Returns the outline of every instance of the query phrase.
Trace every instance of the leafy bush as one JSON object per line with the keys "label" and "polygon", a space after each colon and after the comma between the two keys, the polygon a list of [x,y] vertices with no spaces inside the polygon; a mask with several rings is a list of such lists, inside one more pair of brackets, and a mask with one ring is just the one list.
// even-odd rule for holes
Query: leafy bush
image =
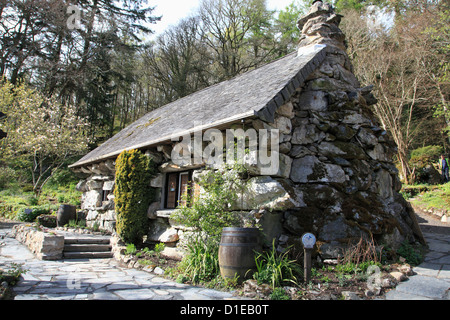
{"label": "leafy bush", "polygon": [[131,243],[129,244],[127,244],[126,250],[126,254],[128,255],[132,255],[136,254],[137,250],[135,245]]}
{"label": "leafy bush", "polygon": [[242,190],[242,181],[240,177],[243,173],[243,169],[237,166],[223,170],[208,170],[203,173],[198,182],[205,192],[195,197],[185,199],[186,205],[178,207],[176,214],[172,218],[184,226],[192,228],[194,234],[188,243],[187,248],[188,254],[183,260],[181,266],[185,273],[191,278],[193,282],[210,281],[214,279],[220,275],[220,271],[218,257],[219,245],[223,228],[228,227],[238,227],[241,223],[239,214],[230,210],[230,204],[234,203],[237,199],[237,194],[238,190]]}
{"label": "leafy bush", "polygon": [[68,168],[62,168],[53,173],[52,177],[48,180],[47,185],[47,186],[51,188],[56,189],[61,186],[66,186],[72,184],[76,184],[79,180],[76,176],[74,172]]}
{"label": "leafy bush", "polygon": [[188,243],[188,254],[182,261],[180,265],[180,269],[183,270],[184,274],[190,277],[193,283],[197,283],[212,280],[220,274],[220,270],[218,256],[218,244],[211,239],[207,239],[193,236]]}
{"label": "leafy bush", "polygon": [[397,255],[398,255],[406,259],[406,262],[412,265],[419,265],[423,260],[423,256],[420,252],[420,251],[413,248],[413,246],[406,241],[404,241],[401,245],[397,251]]}
{"label": "leafy bush", "polygon": [[283,253],[277,253],[274,243],[272,249],[266,252],[260,253],[255,257],[257,272],[253,273],[253,277],[259,284],[264,283],[270,284],[273,288],[281,286],[286,282],[290,282],[296,285],[299,278],[302,274],[302,270],[295,260],[289,260],[288,256],[290,248]]}
{"label": "leafy bush", "polygon": [[31,222],[35,221],[37,217],[43,214],[48,214],[51,212],[51,208],[46,206],[40,206],[42,207],[36,206],[38,207],[28,208],[20,208],[16,216],[16,219],[20,221],[27,222]]}
{"label": "leafy bush", "polygon": [[283,288],[278,287],[273,290],[274,291],[270,294],[269,298],[272,300],[290,300],[290,298],[289,296]]}
{"label": "leafy bush", "polygon": [[194,198],[190,198],[186,199],[186,205],[178,207],[176,214],[172,218],[184,226],[192,228],[195,232],[202,233],[214,239],[218,244],[220,240],[222,229],[226,227],[235,227],[240,225],[240,221],[238,213],[231,211],[229,206],[237,200],[237,189],[242,188],[242,182],[239,177],[239,169],[235,168],[231,168],[223,171],[208,170],[200,177],[199,185],[204,189],[204,193],[198,195]]}
{"label": "leafy bush", "polygon": [[123,151],[116,160],[116,175],[115,182],[116,186],[114,191],[115,199],[115,206],[117,214],[117,219],[116,230],[121,239],[127,243],[139,243],[147,232],[147,210],[149,205],[153,199],[153,189],[149,186],[149,182],[155,171],[152,160],[137,150]]}
{"label": "leafy bush", "polygon": [[431,145],[433,146],[428,146],[416,149],[412,151],[410,157],[409,164],[412,170],[414,170],[415,178],[415,182],[428,182],[429,174],[426,169],[427,166],[433,166],[433,164],[437,163],[443,150],[441,146],[437,146]]}
{"label": "leafy bush", "polygon": [[15,181],[18,177],[18,176],[15,170],[11,168],[7,167],[1,167],[0,170],[0,190],[3,189],[8,186],[8,185],[11,181]]}

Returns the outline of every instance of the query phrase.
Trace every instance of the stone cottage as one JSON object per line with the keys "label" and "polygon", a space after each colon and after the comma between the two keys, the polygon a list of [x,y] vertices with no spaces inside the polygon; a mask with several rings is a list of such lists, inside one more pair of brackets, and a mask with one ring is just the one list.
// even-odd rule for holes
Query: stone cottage
{"label": "stone cottage", "polygon": [[297,22],[302,34],[298,51],[259,68],[195,93],[148,113],[75,163],[71,167],[86,178],[77,185],[82,192],[82,210],[86,213],[87,225],[98,224],[100,228],[114,230],[115,216],[113,197],[115,159],[123,150],[140,149],[158,163],[160,174],[148,183],[159,191],[158,201],[151,204],[148,213],[150,228],[147,240],[175,244],[184,235],[183,227],[175,224],[170,217],[188,187],[208,164],[208,159],[195,160],[195,143],[205,148],[205,133],[212,129],[224,133],[228,129],[247,131],[251,128],[260,135],[275,132],[277,137],[271,136],[270,157],[276,156],[276,169],[264,173],[258,148],[245,155],[245,164],[251,176],[247,181],[246,201],[241,201],[238,209],[257,216],[267,237],[282,246],[296,242],[307,231],[316,235],[323,258],[335,257],[351,240],[358,240],[363,235],[394,247],[404,240],[415,241],[423,239],[413,211],[399,193],[401,186],[392,158],[395,153],[395,146],[380,125],[369,107],[378,101],[371,93],[372,87],[361,87],[352,70],[352,66],[346,52],[345,37],[339,28],[341,16],[335,13],[331,5],[316,0],[307,15]]}

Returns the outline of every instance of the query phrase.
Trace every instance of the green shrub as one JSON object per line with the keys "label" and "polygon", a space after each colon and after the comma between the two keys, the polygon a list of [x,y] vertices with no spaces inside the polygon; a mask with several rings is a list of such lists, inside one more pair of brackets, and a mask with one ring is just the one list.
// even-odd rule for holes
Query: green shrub
{"label": "green shrub", "polygon": [[203,188],[204,192],[194,198],[186,198],[186,206],[179,206],[178,209],[172,219],[183,225],[192,229],[194,234],[188,243],[187,248],[188,255],[183,259],[181,266],[183,272],[191,278],[194,283],[214,280],[220,276],[220,271],[218,257],[219,246],[223,228],[228,227],[237,227],[241,224],[239,213],[230,210],[230,204],[234,203],[238,198],[238,194],[243,188],[243,184],[240,176],[244,174],[243,168],[235,166],[224,170],[205,170],[199,180],[198,184]]}
{"label": "green shrub", "polygon": [[220,274],[220,270],[218,258],[218,244],[210,238],[206,239],[198,237],[192,237],[187,245],[188,249],[188,253],[186,257],[184,257],[179,267],[185,275],[190,277],[193,283],[197,283],[211,280],[215,278]]}
{"label": "green shrub", "polygon": [[137,250],[135,245],[131,243],[129,244],[127,244],[126,250],[126,254],[128,255],[132,255],[136,254]]}
{"label": "green shrub", "polygon": [[116,160],[116,175],[115,182],[116,186],[114,191],[117,216],[116,230],[121,239],[127,243],[139,243],[147,232],[147,210],[149,205],[153,199],[153,189],[149,187],[149,182],[155,171],[152,160],[137,150],[123,151]]}
{"label": "green shrub", "polygon": [[56,189],[61,186],[67,186],[71,184],[76,184],[79,180],[71,169],[67,168],[62,168],[53,173],[52,177],[48,180],[47,185],[49,187]]}
{"label": "green shrub", "polygon": [[22,208],[17,212],[16,219],[20,221],[27,222],[34,222],[38,216],[42,215],[43,214],[47,214],[51,213],[51,211],[50,207],[42,206],[41,207],[37,206],[38,207],[28,208]]}
{"label": "green shrub", "polygon": [[274,291],[270,294],[269,298],[272,300],[290,300],[290,297],[283,288],[278,287],[273,290]]}
{"label": "green shrub", "polygon": [[6,188],[9,184],[12,180],[13,181],[17,180],[18,176],[15,170],[11,168],[7,167],[0,167],[0,190]]}
{"label": "green shrub", "polygon": [[295,260],[289,260],[288,256],[290,248],[283,253],[278,253],[274,244],[271,250],[266,252],[260,253],[255,257],[256,267],[257,271],[253,274],[253,278],[257,280],[258,284],[265,283],[272,285],[272,288],[281,286],[286,282],[290,282],[296,285],[299,278],[302,274],[302,270]]}
{"label": "green shrub", "polygon": [[410,156],[409,165],[412,167],[410,168],[415,170],[415,174],[416,180],[414,181],[418,183],[425,182],[429,179],[428,174],[425,169],[428,165],[432,165],[437,163],[443,150],[442,146],[437,146],[431,145],[433,146],[428,146],[416,149],[412,151]]}
{"label": "green shrub", "polygon": [[406,262],[412,265],[419,265],[423,260],[423,256],[420,251],[413,248],[413,246],[406,241],[403,241],[401,245],[397,251],[397,255],[398,255],[406,259]]}
{"label": "green shrub", "polygon": [[240,226],[240,218],[238,213],[234,212],[229,209],[230,204],[235,202],[238,198],[237,193],[239,189],[243,188],[242,182],[239,177],[240,172],[238,168],[233,168],[222,171],[208,170],[204,172],[200,179],[199,184],[203,188],[204,193],[193,198],[186,199],[187,206],[179,206],[172,219],[185,226],[191,228],[196,232],[205,234],[219,244],[222,231],[224,227],[235,227]]}

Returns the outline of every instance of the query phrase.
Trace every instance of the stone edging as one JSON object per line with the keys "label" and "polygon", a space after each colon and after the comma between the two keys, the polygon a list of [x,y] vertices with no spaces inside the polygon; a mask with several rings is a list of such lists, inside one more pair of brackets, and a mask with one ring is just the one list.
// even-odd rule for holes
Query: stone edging
{"label": "stone edging", "polygon": [[26,224],[28,225],[15,225],[12,229],[12,235],[15,239],[19,241],[28,247],[31,252],[36,255],[37,258],[41,260],[58,260],[62,258],[64,246],[64,236],[54,233],[50,232],[46,232],[34,226]]}

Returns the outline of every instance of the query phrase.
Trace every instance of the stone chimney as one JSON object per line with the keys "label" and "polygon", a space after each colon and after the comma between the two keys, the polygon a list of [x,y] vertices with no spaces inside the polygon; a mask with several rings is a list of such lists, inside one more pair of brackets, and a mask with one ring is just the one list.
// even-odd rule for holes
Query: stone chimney
{"label": "stone chimney", "polygon": [[401,185],[396,167],[392,160],[397,148],[387,133],[382,129],[370,106],[378,102],[371,93],[373,86],[361,87],[346,51],[345,36],[339,27],[342,16],[335,13],[332,5],[315,0],[308,14],[299,20],[298,25],[302,33],[298,49],[298,58],[310,54],[320,48],[325,48],[325,58],[309,75],[293,100],[296,117],[292,120],[293,134],[291,141],[293,148],[289,154],[293,159],[290,179],[303,200],[304,206],[285,214],[286,218],[285,227],[289,232],[300,234],[309,230],[316,234],[320,247],[320,256],[335,258],[340,255],[349,243],[358,241],[360,237],[373,238],[377,243],[387,244],[393,249],[403,241],[424,241],[413,210],[400,194]]}
{"label": "stone chimney", "polygon": [[[345,35],[339,27],[341,20],[343,16],[336,13],[332,5],[319,0],[313,1],[313,3],[307,15],[300,18],[297,24],[302,34],[298,46],[298,54],[300,55],[304,52],[308,52],[312,46],[327,46],[327,57],[321,67],[320,71],[322,75],[328,75],[332,82],[340,81],[338,87],[348,92],[353,92],[357,93],[358,97],[363,97],[362,104],[369,106],[377,103],[377,100],[371,92],[374,86],[361,87],[360,83],[354,74],[354,69],[350,59],[347,53],[347,46],[345,40]],[[320,77],[316,72],[312,76]]]}
{"label": "stone chimney", "polygon": [[311,7],[309,13],[298,21],[298,27],[302,32],[302,36],[300,40],[299,47],[302,47],[313,44],[323,44],[337,48],[338,48],[345,52],[346,51],[345,36],[339,28],[339,25],[343,16],[335,13],[332,5],[321,1],[315,1]]}

